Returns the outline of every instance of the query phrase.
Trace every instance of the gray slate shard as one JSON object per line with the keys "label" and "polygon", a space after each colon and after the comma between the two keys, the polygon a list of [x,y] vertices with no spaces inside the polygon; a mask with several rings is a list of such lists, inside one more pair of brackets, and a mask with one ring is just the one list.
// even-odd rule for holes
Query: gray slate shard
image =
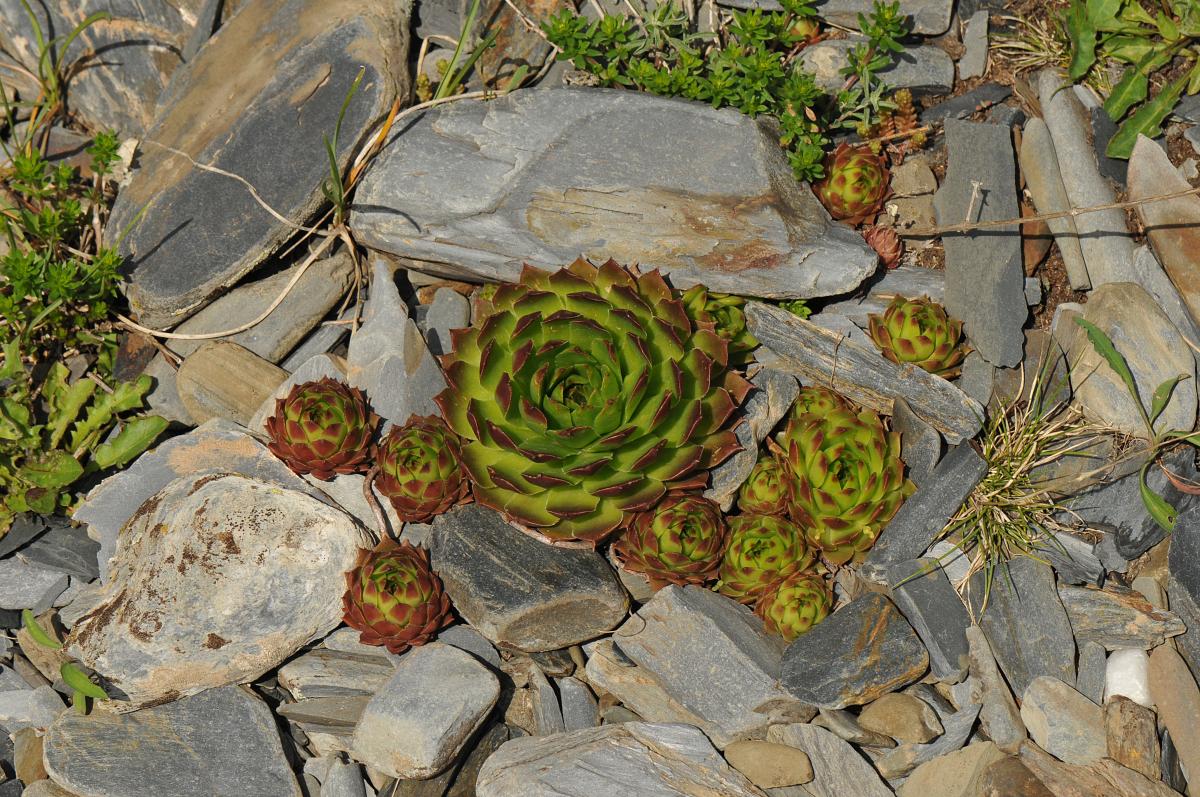
{"label": "gray slate shard", "polygon": [[829,296],[854,289],[876,268],[878,259],[853,230],[833,223],[807,187],[797,183],[778,141],[778,132],[732,110],[619,89],[522,89],[488,102],[462,101],[423,114],[387,143],[360,183],[351,220],[357,238],[367,246],[411,259],[419,269],[451,277],[515,281],[524,263],[550,270],[584,257],[664,269],[677,289],[703,283],[713,290],[773,298]]}
{"label": "gray slate shard", "polygon": [[[366,69],[359,90],[345,111],[338,148],[339,169],[345,167],[369,129],[388,112],[395,97],[408,94],[406,30],[411,3],[379,0],[343,0],[337,3],[314,3],[301,0],[266,0],[245,4],[177,75],[169,97],[164,100],[139,154],[140,167],[118,196],[107,229],[127,261],[127,296],[140,321],[153,327],[173,326],[193,314],[267,258],[295,232],[261,207],[245,186],[225,176],[194,168],[187,158],[238,174],[256,188],[264,201],[287,219],[306,220],[323,202],[319,187],[330,171],[321,135],[332,130],[359,67]],[[138,222],[122,239],[117,236],[137,218]]]}
{"label": "gray slate shard", "polygon": [[9,530],[0,540],[0,558],[5,558],[42,534],[50,527],[45,519],[35,515],[22,514],[15,517]]}
{"label": "gray slate shard", "polygon": [[[1014,366],[1021,362],[1024,342],[1023,327],[1029,311],[1025,301],[1020,231],[1015,226],[944,235],[946,267],[946,309],[951,315],[963,321],[965,333],[981,356],[995,366]],[[1016,189],[1016,170],[1011,131],[1006,127],[947,119],[944,126],[948,152],[948,170],[934,201],[939,226],[1019,217]]]}
{"label": "gray slate shard", "polygon": [[768,734],[768,741],[795,747],[809,756],[815,778],[804,786],[801,794],[816,797],[888,797],[892,794],[865,758],[848,743],[829,731],[813,724],[773,725]]}
{"label": "gray slate shard", "polygon": [[513,527],[496,512],[476,503],[457,508],[435,519],[431,563],[441,577],[457,611],[480,633],[497,645],[527,651],[545,651],[566,647],[598,636],[614,628],[625,616],[629,601],[614,572],[601,554],[586,550],[571,550],[547,545]]}
{"label": "gray slate shard", "polygon": [[97,560],[100,544],[89,537],[83,527],[58,526],[51,529],[21,550],[17,556],[30,563],[49,570],[55,570],[88,581],[97,578],[99,570]]}
{"label": "gray slate shard", "polygon": [[951,449],[941,460],[922,486],[904,502],[880,534],[875,544],[868,553],[867,564],[879,567],[915,559],[923,555],[986,472],[987,464],[969,443],[963,443]]}
{"label": "gray slate shard", "polygon": [[1051,676],[1069,684],[1076,683],[1075,642],[1069,620],[1057,592],[1054,573],[1050,565],[1023,556],[1015,558],[995,573],[985,610],[983,606],[985,571],[973,575],[968,597],[972,610],[989,642],[995,658],[1015,693],[1022,694],[1033,679],[1041,675]]}
{"label": "gray slate shard", "polygon": [[977,112],[995,106],[1008,98],[1012,92],[1011,87],[989,82],[981,85],[965,93],[935,104],[921,112],[920,118],[924,125],[951,119],[965,119]]}
{"label": "gray slate shard", "polygon": [[1178,516],[1172,536],[1168,562],[1169,572],[1168,591],[1170,606],[1190,630],[1175,639],[1177,647],[1195,678],[1200,682],[1200,504],[1192,504]]}
{"label": "gray slate shard", "polygon": [[939,679],[956,682],[966,675],[969,662],[969,649],[965,632],[970,623],[970,619],[954,588],[936,559],[921,559],[891,565],[887,571],[894,601],[921,639],[929,653],[931,673]]}
{"label": "gray slate shard", "polygon": [[[954,62],[944,50],[932,45],[907,46],[897,55],[894,63],[879,72],[880,78],[896,89],[909,89],[917,96],[948,93],[954,84]],[[822,41],[805,47],[800,53],[800,61],[808,70],[816,75],[817,84],[828,92],[836,91],[846,79],[842,71],[850,64],[850,53],[854,47],[867,40],[863,36]]]}
{"label": "gray slate shard", "polygon": [[913,630],[891,601],[876,593],[867,593],[839,609],[790,645],[784,653],[781,685],[796,698],[820,708],[842,708],[852,705],[860,705],[918,680],[927,670],[929,659],[925,648]]}
{"label": "gray slate shard", "polygon": [[93,710],[87,717],[68,710],[51,726],[44,739],[44,763],[53,780],[72,792],[97,797],[194,797],[201,794],[217,797],[300,797],[301,792],[288,765],[272,713],[264,703],[239,686],[226,686],[134,713],[121,715]]}

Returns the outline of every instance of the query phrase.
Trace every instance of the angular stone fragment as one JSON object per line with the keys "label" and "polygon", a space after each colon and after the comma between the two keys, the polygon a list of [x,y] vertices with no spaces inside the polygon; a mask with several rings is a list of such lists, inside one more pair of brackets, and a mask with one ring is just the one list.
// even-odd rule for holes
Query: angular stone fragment
{"label": "angular stone fragment", "polygon": [[819,715],[811,723],[826,728],[841,738],[858,746],[889,748],[895,747],[896,743],[893,737],[867,730],[861,726],[857,716],[849,711],[840,709],[821,709]]}
{"label": "angular stone fragment", "polygon": [[[237,174],[254,186],[266,203],[286,219],[304,222],[324,201],[319,189],[330,168],[320,134],[331,132],[359,68],[364,70],[358,92],[344,110],[337,152],[339,169],[344,169],[372,127],[387,113],[395,97],[408,94],[406,31],[411,4],[369,0],[348,0],[334,4],[286,0],[246,3],[177,75],[139,152],[139,168],[119,194],[108,225],[109,240],[120,241],[120,252],[131,261],[126,294],[140,321],[153,327],[176,325],[257,266],[294,233],[294,229],[267,212],[241,182],[193,166],[189,159]],[[125,236],[119,236],[137,217],[138,221]]]}
{"label": "angular stone fragment", "polygon": [[972,626],[966,631],[970,652],[970,665],[971,679],[967,682],[978,681],[978,693],[973,701],[981,705],[979,716],[981,730],[1005,752],[1016,753],[1021,743],[1026,737],[1026,731],[1012,695],[999,670],[984,632],[977,626]]}
{"label": "angular stone fragment", "polygon": [[[1022,174],[1039,213],[1049,214],[1066,211],[1070,206],[1050,132],[1042,118],[1033,117],[1024,126],[1019,155]],[[1070,216],[1046,221],[1060,249],[1071,286],[1074,290],[1086,290],[1092,287],[1083,256],[1074,219]]]}
{"label": "angular stone fragment", "polygon": [[[852,230],[831,222],[810,191],[796,183],[775,132],[736,112],[638,92],[589,89],[518,90],[491,102],[458,102],[419,116],[381,152],[360,183],[350,223],[363,244],[416,261],[421,269],[444,275],[514,281],[524,263],[551,270],[580,257],[663,268],[678,289],[702,282],[712,290],[767,297],[829,296],[851,290],[875,269],[876,258]],[[702,146],[707,156],[701,162],[693,154]]]}
{"label": "angular stone fragment", "polygon": [[1161,776],[1161,759],[1155,712],[1124,697],[1118,696],[1108,701],[1104,708],[1104,719],[1106,735],[1107,755],[1116,762],[1155,780]]}
{"label": "angular stone fragment", "polygon": [[1097,642],[1091,641],[1084,641],[1079,644],[1077,671],[1075,689],[1093,702],[1099,705],[1103,704],[1106,675],[1107,656],[1104,646]]}
{"label": "angular stone fragment", "polygon": [[1033,679],[1040,675],[1050,675],[1065,683],[1075,684],[1075,644],[1071,626],[1058,594],[1053,570],[1044,563],[1022,556],[1011,560],[1003,577],[994,580],[984,609],[984,575],[982,571],[973,577],[969,597],[974,616],[978,619],[997,661],[1015,692],[1023,693]]}
{"label": "angular stone fragment", "polygon": [[470,737],[481,725],[499,697],[500,685],[495,675],[472,656],[454,647],[435,642],[413,649],[401,657],[395,673],[368,703],[354,731],[353,745],[356,758],[379,771],[397,778],[428,778],[444,770],[461,750]]}
{"label": "angular stone fragment", "polygon": [[803,784],[812,780],[814,773],[807,755],[798,749],[789,746],[758,740],[746,740],[734,743],[723,751],[726,760],[758,787],[765,789],[778,788]]}
{"label": "angular stone fragment", "polygon": [[768,732],[767,740],[800,749],[808,755],[814,774],[813,780],[803,786],[812,797],[845,797],[852,794],[856,797],[891,797],[892,793],[884,784],[873,768],[852,746],[829,731],[814,725],[798,724],[773,725]]}
{"label": "angular stone fragment", "polygon": [[[1025,302],[1020,233],[1016,226],[950,234],[943,237],[946,259],[946,311],[963,322],[965,334],[986,361],[1000,367],[1017,365],[1022,359],[1024,321],[1028,313]],[[948,172],[934,200],[939,225],[1018,218],[1015,167],[1010,130],[1006,127],[946,119],[945,126],[948,154]]]}
{"label": "angular stone fragment", "polygon": [[1148,779],[1141,774],[1109,759],[1104,759],[1091,766],[1073,765],[1061,762],[1034,744],[1027,742],[1021,745],[1020,760],[1046,787],[1054,797],[1141,797],[1178,797],[1178,793],[1162,783]]}
{"label": "angular stone fragment", "polygon": [[247,427],[255,412],[287,377],[287,372],[239,345],[228,341],[209,341],[183,360],[176,373],[176,388],[182,405],[194,423],[203,423],[214,418],[224,418]]}
{"label": "angular stone fragment", "polygon": [[1023,696],[1021,717],[1031,737],[1038,745],[1064,762],[1088,765],[1106,756],[1106,745],[1102,712],[1100,708],[1060,680],[1047,676],[1039,676],[1030,683]]}
{"label": "angular stone fragment", "polygon": [[868,593],[841,608],[791,644],[784,653],[781,685],[799,700],[823,708],[838,708],[864,704],[919,679],[928,668],[928,655],[916,634],[893,604],[883,595]]}
{"label": "angular stone fragment", "polygon": [[[657,723],[684,723],[709,731],[709,723],[688,709],[670,695],[659,681],[649,672],[635,664],[616,647],[610,639],[603,639],[591,647],[586,669],[588,680],[598,691],[612,695],[638,718]],[[612,719],[609,713],[605,712],[604,717],[606,724],[628,721],[624,719]]]}
{"label": "angular stone fragment", "polygon": [[191,797],[195,795],[255,794],[264,797],[300,797],[301,792],[286,760],[272,713],[264,703],[239,686],[225,686],[162,705],[127,714],[92,711],[87,717],[67,711],[51,726],[45,738],[45,765],[52,779],[75,794],[97,797]]}
{"label": "angular stone fragment", "polygon": [[1200,629],[1200,502],[1187,505],[1179,514],[1171,539],[1168,560],[1168,583],[1169,605],[1179,616],[1190,631],[1174,639],[1179,651],[1187,663],[1194,677],[1200,680],[1200,634],[1194,629]]}
{"label": "angular stone fragment", "polygon": [[1195,733],[1196,718],[1200,716],[1200,689],[1179,654],[1169,646],[1165,645],[1154,650],[1150,658],[1150,690],[1158,710],[1160,720],[1171,736],[1181,765],[1186,773],[1200,772],[1200,735]]}
{"label": "angular stone fragment", "polygon": [[[954,63],[943,49],[930,45],[917,45],[906,48],[891,65],[879,72],[880,78],[894,88],[911,90],[914,95],[945,94],[954,84]],[[850,55],[854,47],[866,41],[863,37],[853,36],[845,39],[834,39],[822,41],[802,49],[799,61],[816,76],[818,86],[830,92],[836,91],[845,80],[843,71],[850,63]]]}
{"label": "angular stone fragment", "polygon": [[878,412],[889,413],[894,399],[903,398],[916,415],[939,431],[952,443],[974,436],[981,427],[982,408],[949,382],[910,364],[898,365],[887,360],[874,350],[847,340],[843,335],[828,331],[775,306],[751,301],[746,307],[748,328],[776,358],[771,367],[797,375],[803,383],[830,387],[854,401]]}
{"label": "angular stone fragment", "polygon": [[778,686],[785,641],[766,632],[761,621],[745,607],[724,596],[697,586],[667,586],[612,634],[615,645],[646,674],[652,676],[672,699],[704,720],[702,727],[720,749],[739,739],[760,738],[772,718],[770,713],[798,703]]}
{"label": "angular stone fragment", "polygon": [[922,764],[909,776],[898,792],[898,797],[928,797],[935,794],[941,797],[977,797],[980,793],[980,784],[986,771],[992,764],[1005,758],[1004,753],[992,742],[978,742],[958,751]]}
{"label": "angular stone fragment", "polygon": [[724,761],[701,731],[685,725],[630,722],[546,737],[528,737],[509,740],[486,761],[479,773],[476,795],[480,797],[636,797],[763,797],[763,793]]}
{"label": "angular stone fragment", "polygon": [[884,777],[892,780],[907,775],[922,764],[939,759],[960,749],[967,741],[976,722],[980,707],[976,705],[968,705],[951,715],[943,718],[944,732],[930,743],[918,743],[906,742],[885,753],[875,763],[876,768]]}
{"label": "angular stone fragment", "polygon": [[101,602],[77,622],[67,640],[69,653],[107,678],[127,698],[113,707],[129,709],[193,694],[207,688],[249,680],[278,665],[308,641],[324,635],[341,621],[341,597],[345,587],[343,573],[353,565],[359,547],[369,544],[363,530],[348,515],[303,493],[234,474],[210,471],[202,475],[179,477],[143,504],[122,532]]}
{"label": "angular stone fragment", "polygon": [[344,652],[319,648],[308,652],[282,666],[277,673],[278,682],[298,700],[327,697],[372,694],[386,683],[395,670],[395,663],[385,656]]}
{"label": "angular stone fragment", "polygon": [[935,559],[919,559],[892,565],[888,570],[888,580],[892,587],[892,598],[921,639],[929,653],[931,673],[939,679],[957,681],[967,674],[969,647],[964,633],[971,622],[962,601]]}
{"label": "angular stone fragment", "polygon": [[1060,586],[1059,595],[1071,624],[1075,638],[1080,641],[1091,640],[1103,644],[1106,649],[1137,648],[1148,650],[1163,644],[1165,640],[1183,633],[1187,630],[1179,617],[1172,612],[1154,608],[1139,592],[1116,585],[1109,585],[1102,589],[1088,587]]}
{"label": "angular stone fragment", "polygon": [[613,629],[625,617],[629,601],[614,572],[599,553],[583,550],[569,550],[544,544],[509,525],[497,512],[478,505],[465,505],[435,519],[432,564],[441,577],[457,611],[478,631],[498,646],[530,651],[556,650],[593,638]]}
{"label": "angular stone fragment", "polygon": [[884,695],[867,705],[859,715],[859,722],[864,729],[889,736],[902,742],[926,743],[940,735],[944,729],[934,710],[918,698],[902,693]]}
{"label": "angular stone fragment", "polygon": [[1019,759],[1013,756],[1009,756],[992,763],[982,774],[979,783],[981,797],[1055,797]]}
{"label": "angular stone fragment", "polygon": [[574,731],[595,727],[601,724],[597,700],[588,687],[581,681],[573,677],[555,678],[555,684],[559,693],[565,731]]}

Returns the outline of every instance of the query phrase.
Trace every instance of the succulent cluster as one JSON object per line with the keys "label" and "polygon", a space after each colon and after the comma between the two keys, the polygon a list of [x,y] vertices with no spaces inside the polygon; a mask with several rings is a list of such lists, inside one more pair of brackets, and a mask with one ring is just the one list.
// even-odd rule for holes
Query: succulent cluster
{"label": "succulent cluster", "polygon": [[452,621],[450,601],[439,578],[431,569],[427,552],[410,544],[385,539],[374,549],[360,551],[355,567],[346,574],[347,590],[343,597],[343,611],[346,624],[360,632],[360,641],[367,645],[385,646],[390,652],[398,654],[427,642]]}
{"label": "succulent cluster", "polygon": [[477,500],[554,543],[581,541],[597,545],[642,512],[655,507],[668,491],[694,489],[707,483],[707,469],[738,449],[737,438],[725,423],[750,387],[747,381],[728,367],[728,345],[710,322],[690,320],[683,304],[657,271],[636,275],[611,260],[599,267],[580,260],[554,273],[526,267],[517,283],[503,284],[490,299],[488,314],[473,328],[453,332],[453,351],[441,359],[449,387],[436,398],[448,425],[463,439],[462,457]]}
{"label": "succulent cluster", "polygon": [[826,158],[825,177],[813,185],[814,192],[833,218],[855,225],[878,213],[889,193],[890,171],[883,156],[872,153],[868,148],[842,143]]}
{"label": "succulent cluster", "polygon": [[882,226],[872,226],[863,232],[863,236],[868,245],[875,251],[881,261],[887,269],[893,269],[899,266],[904,250],[903,242],[893,228]]}
{"label": "succulent cluster", "polygon": [[948,379],[960,373],[966,350],[962,343],[962,322],[949,318],[943,306],[926,298],[908,299],[896,296],[881,316],[873,313],[869,317],[869,334],[885,357],[895,363],[911,363],[931,373]]}

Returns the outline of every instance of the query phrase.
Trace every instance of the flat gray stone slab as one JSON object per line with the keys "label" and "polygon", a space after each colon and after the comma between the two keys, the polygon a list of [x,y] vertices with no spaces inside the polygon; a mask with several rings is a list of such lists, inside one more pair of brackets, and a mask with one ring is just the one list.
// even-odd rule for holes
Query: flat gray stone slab
{"label": "flat gray stone slab", "polygon": [[[932,45],[906,47],[902,53],[896,54],[896,62],[878,74],[892,89],[908,89],[917,95],[946,93],[953,87],[955,70],[953,61],[945,51]],[[845,75],[840,71],[850,64],[850,51],[859,43],[866,40],[862,37],[853,37],[848,39],[827,40],[804,48],[800,55],[801,63],[816,75],[818,85],[828,91],[837,91],[845,81]]]}
{"label": "flat gray stone slab", "polygon": [[119,715],[97,710],[84,717],[72,711],[63,713],[49,729],[44,740],[44,763],[53,780],[74,793],[96,797],[195,797],[200,794],[216,797],[300,797],[301,793],[285,757],[272,711],[260,700],[238,686],[227,686],[130,714]]}
{"label": "flat gray stone slab", "polygon": [[358,189],[351,225],[362,244],[417,261],[421,269],[444,275],[515,282],[524,263],[551,270],[583,257],[664,269],[677,289],[701,282],[713,290],[763,297],[825,297],[851,291],[876,269],[876,258],[853,229],[833,223],[809,190],[795,180],[775,132],[732,110],[715,110],[707,105],[624,90],[555,88],[517,91],[491,102],[462,101],[425,113],[392,138],[366,173]]}
{"label": "flat gray stone slab", "polygon": [[139,151],[140,167],[118,197],[107,229],[112,240],[142,214],[119,246],[127,260],[127,297],[140,322],[156,327],[177,325],[258,265],[295,232],[262,209],[244,185],[225,176],[201,170],[163,146],[186,152],[191,159],[238,174],[254,186],[267,204],[292,221],[303,222],[324,202],[318,188],[330,170],[321,134],[331,134],[348,91],[360,67],[366,68],[362,84],[346,111],[337,156],[344,167],[371,126],[386,114],[396,96],[408,94],[406,59],[409,3],[368,0],[316,3],[299,0],[266,0],[245,4],[179,73],[169,97],[163,103]]}

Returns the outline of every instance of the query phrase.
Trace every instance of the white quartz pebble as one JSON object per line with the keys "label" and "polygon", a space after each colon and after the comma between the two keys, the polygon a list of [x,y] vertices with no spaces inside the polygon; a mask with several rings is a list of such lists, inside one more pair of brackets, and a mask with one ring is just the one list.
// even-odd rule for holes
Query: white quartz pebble
{"label": "white quartz pebble", "polygon": [[1145,650],[1138,649],[1117,649],[1108,656],[1105,678],[1105,701],[1119,695],[1126,697],[1146,707],[1153,708],[1154,704],[1149,688],[1149,657]]}

